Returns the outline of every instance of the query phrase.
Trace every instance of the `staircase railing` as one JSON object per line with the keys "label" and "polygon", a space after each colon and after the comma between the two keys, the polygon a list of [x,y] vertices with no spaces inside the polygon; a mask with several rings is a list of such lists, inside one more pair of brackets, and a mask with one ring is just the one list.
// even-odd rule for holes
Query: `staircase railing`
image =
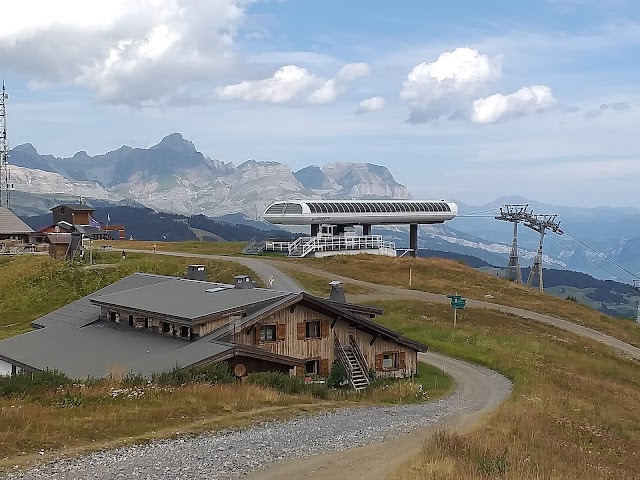
{"label": "staircase railing", "polygon": [[360,349],[353,335],[349,335],[349,342],[351,350],[355,357],[363,373],[365,378],[368,386],[370,384],[369,375],[369,366]]}
{"label": "staircase railing", "polygon": [[348,381],[355,388],[353,384],[353,370],[351,364],[343,347],[338,338],[337,334],[334,331],[334,347],[340,361],[345,369]]}
{"label": "staircase railing", "polygon": [[306,240],[306,237],[299,237],[294,241],[288,244],[288,252],[289,256],[294,256],[293,253],[294,252],[299,249],[299,248],[304,240]]}

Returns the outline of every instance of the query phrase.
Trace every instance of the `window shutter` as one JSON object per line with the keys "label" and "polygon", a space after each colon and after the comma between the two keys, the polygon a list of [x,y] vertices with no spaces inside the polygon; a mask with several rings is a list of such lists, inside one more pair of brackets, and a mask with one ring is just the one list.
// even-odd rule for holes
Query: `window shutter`
{"label": "window shutter", "polygon": [[398,356],[399,362],[398,368],[401,369],[406,369],[406,356],[405,352],[401,351]]}
{"label": "window shutter", "polygon": [[320,322],[321,336],[321,338],[326,338],[329,336],[330,324],[328,320],[324,320]]}
{"label": "window shutter", "polygon": [[254,336],[255,344],[259,344],[260,343],[261,329],[261,325],[259,324],[255,324],[254,329]]}
{"label": "window shutter", "polygon": [[280,341],[284,341],[286,338],[286,324],[282,323],[283,324],[277,324],[277,340]]}
{"label": "window shutter", "polygon": [[301,323],[297,323],[297,339],[300,340],[304,340],[306,336],[305,322],[299,322]]}
{"label": "window shutter", "polygon": [[376,371],[380,371],[383,370],[383,361],[384,357],[383,354],[376,354],[375,357],[375,369]]}
{"label": "window shutter", "polygon": [[329,360],[327,359],[321,359],[320,364],[320,375],[323,376],[328,376],[329,374]]}

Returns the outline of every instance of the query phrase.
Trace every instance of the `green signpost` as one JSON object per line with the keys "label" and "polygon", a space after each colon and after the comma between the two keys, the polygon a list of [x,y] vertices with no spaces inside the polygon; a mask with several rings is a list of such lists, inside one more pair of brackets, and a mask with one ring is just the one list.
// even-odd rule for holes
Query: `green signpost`
{"label": "green signpost", "polygon": [[465,308],[466,303],[466,299],[459,295],[455,294],[456,295],[447,295],[447,298],[450,298],[451,302],[451,307],[454,312],[454,328],[456,327],[457,319],[457,311]]}

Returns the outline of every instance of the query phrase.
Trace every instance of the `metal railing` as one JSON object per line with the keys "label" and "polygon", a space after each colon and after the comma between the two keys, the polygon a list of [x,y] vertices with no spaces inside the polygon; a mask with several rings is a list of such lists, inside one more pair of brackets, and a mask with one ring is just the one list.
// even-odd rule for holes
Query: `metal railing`
{"label": "metal railing", "polygon": [[340,361],[345,369],[348,381],[353,387],[353,369],[348,357],[344,348],[340,342],[336,333],[334,331],[334,347]]}
{"label": "metal railing", "polygon": [[355,357],[362,371],[368,385],[370,384],[369,377],[369,366],[360,349],[353,335],[349,335],[349,342],[351,350]]}

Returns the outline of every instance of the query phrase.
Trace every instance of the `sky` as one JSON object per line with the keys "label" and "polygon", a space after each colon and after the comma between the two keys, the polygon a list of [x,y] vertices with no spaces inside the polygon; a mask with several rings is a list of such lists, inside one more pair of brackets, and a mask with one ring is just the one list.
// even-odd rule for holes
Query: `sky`
{"label": "sky", "polygon": [[640,202],[640,60],[640,3],[636,0],[450,0],[446,1],[324,0],[23,0],[3,5],[3,28],[0,32],[0,71],[10,92],[7,106],[9,145],[32,143],[40,153],[67,157],[83,149],[93,156],[126,145],[147,148],[171,132],[180,132],[208,157],[239,164],[248,159],[279,161],[295,169],[338,161],[382,164],[419,199],[448,198],[479,206],[504,195],[521,195],[544,203],[579,206],[637,206]]}

